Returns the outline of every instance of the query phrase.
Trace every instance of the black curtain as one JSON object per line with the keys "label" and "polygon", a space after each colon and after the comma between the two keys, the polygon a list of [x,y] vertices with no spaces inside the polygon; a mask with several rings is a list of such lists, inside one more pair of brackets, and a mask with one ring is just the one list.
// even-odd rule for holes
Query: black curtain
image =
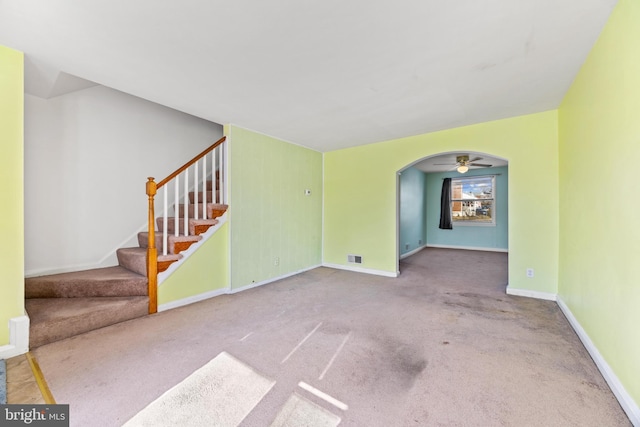
{"label": "black curtain", "polygon": [[452,221],[451,198],[451,178],[445,178],[443,182],[442,190],[441,195],[441,208],[439,228],[442,229],[452,229]]}

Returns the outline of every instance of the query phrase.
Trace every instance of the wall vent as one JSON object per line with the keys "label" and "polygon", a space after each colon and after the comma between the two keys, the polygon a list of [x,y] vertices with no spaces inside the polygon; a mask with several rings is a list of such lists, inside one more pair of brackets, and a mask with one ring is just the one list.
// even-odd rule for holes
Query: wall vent
{"label": "wall vent", "polygon": [[348,255],[347,258],[348,262],[351,263],[361,264],[362,262],[362,256],[356,255]]}

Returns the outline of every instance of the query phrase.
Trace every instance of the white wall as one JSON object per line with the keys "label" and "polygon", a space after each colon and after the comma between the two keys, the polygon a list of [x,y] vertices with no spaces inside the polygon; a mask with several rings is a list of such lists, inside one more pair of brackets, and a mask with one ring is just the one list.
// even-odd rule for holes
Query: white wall
{"label": "white wall", "polygon": [[25,268],[27,276],[116,265],[115,249],[125,246],[137,246],[136,233],[146,224],[147,206],[145,183],[148,176],[162,179],[222,136],[222,126],[101,86],[97,86],[47,100],[25,94]]}

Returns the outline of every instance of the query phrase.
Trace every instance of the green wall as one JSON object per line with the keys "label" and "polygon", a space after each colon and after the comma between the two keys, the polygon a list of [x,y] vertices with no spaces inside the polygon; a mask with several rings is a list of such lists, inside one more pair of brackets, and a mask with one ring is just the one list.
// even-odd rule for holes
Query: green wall
{"label": "green wall", "polygon": [[620,0],[601,35],[562,103],[559,112],[560,150],[560,250],[559,295],[569,308],[636,403],[640,405],[640,341],[638,331],[640,323],[640,284],[637,267],[640,256],[640,225],[637,221],[640,210],[640,200],[635,193],[638,179],[637,161],[640,157],[640,3],[636,0]]}
{"label": "green wall", "polygon": [[[230,139],[230,208],[231,242],[231,288],[236,289],[304,270],[321,264],[322,228],[322,173],[323,157],[321,153],[234,126],[226,126],[225,133]],[[305,189],[311,190],[311,195],[305,195]]]}
{"label": "green wall", "polygon": [[229,287],[229,229],[228,222],[223,225],[176,270],[160,284],[158,291],[158,304],[164,304],[179,300],[188,298]]}
{"label": "green wall", "polygon": [[[419,159],[445,152],[470,151],[486,153],[507,159],[509,164],[509,284],[511,288],[555,294],[557,290],[558,260],[558,144],[557,110],[490,122],[373,144],[329,152],[325,154],[324,209],[324,263],[350,266],[346,261],[347,254],[363,255],[362,268],[394,274],[397,270],[397,240],[396,173]],[[535,278],[526,278],[526,268],[535,268]]]}
{"label": "green wall", "polygon": [[0,46],[0,194],[2,194],[2,213],[0,217],[0,234],[2,238],[0,249],[0,346],[9,345],[9,333],[8,324],[10,319],[24,315],[24,245],[23,194],[23,53]]}

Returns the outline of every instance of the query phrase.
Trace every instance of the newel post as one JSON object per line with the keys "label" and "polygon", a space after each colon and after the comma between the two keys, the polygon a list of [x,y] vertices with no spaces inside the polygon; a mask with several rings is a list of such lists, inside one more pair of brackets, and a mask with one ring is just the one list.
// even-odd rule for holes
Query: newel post
{"label": "newel post", "polygon": [[154,200],[157,190],[157,185],[154,181],[154,177],[148,177],[148,180],[146,184],[146,193],[148,197],[148,201],[149,205],[148,210],[148,233],[147,264],[148,287],[149,305],[149,314],[157,313],[157,250],[155,242],[155,223]]}

